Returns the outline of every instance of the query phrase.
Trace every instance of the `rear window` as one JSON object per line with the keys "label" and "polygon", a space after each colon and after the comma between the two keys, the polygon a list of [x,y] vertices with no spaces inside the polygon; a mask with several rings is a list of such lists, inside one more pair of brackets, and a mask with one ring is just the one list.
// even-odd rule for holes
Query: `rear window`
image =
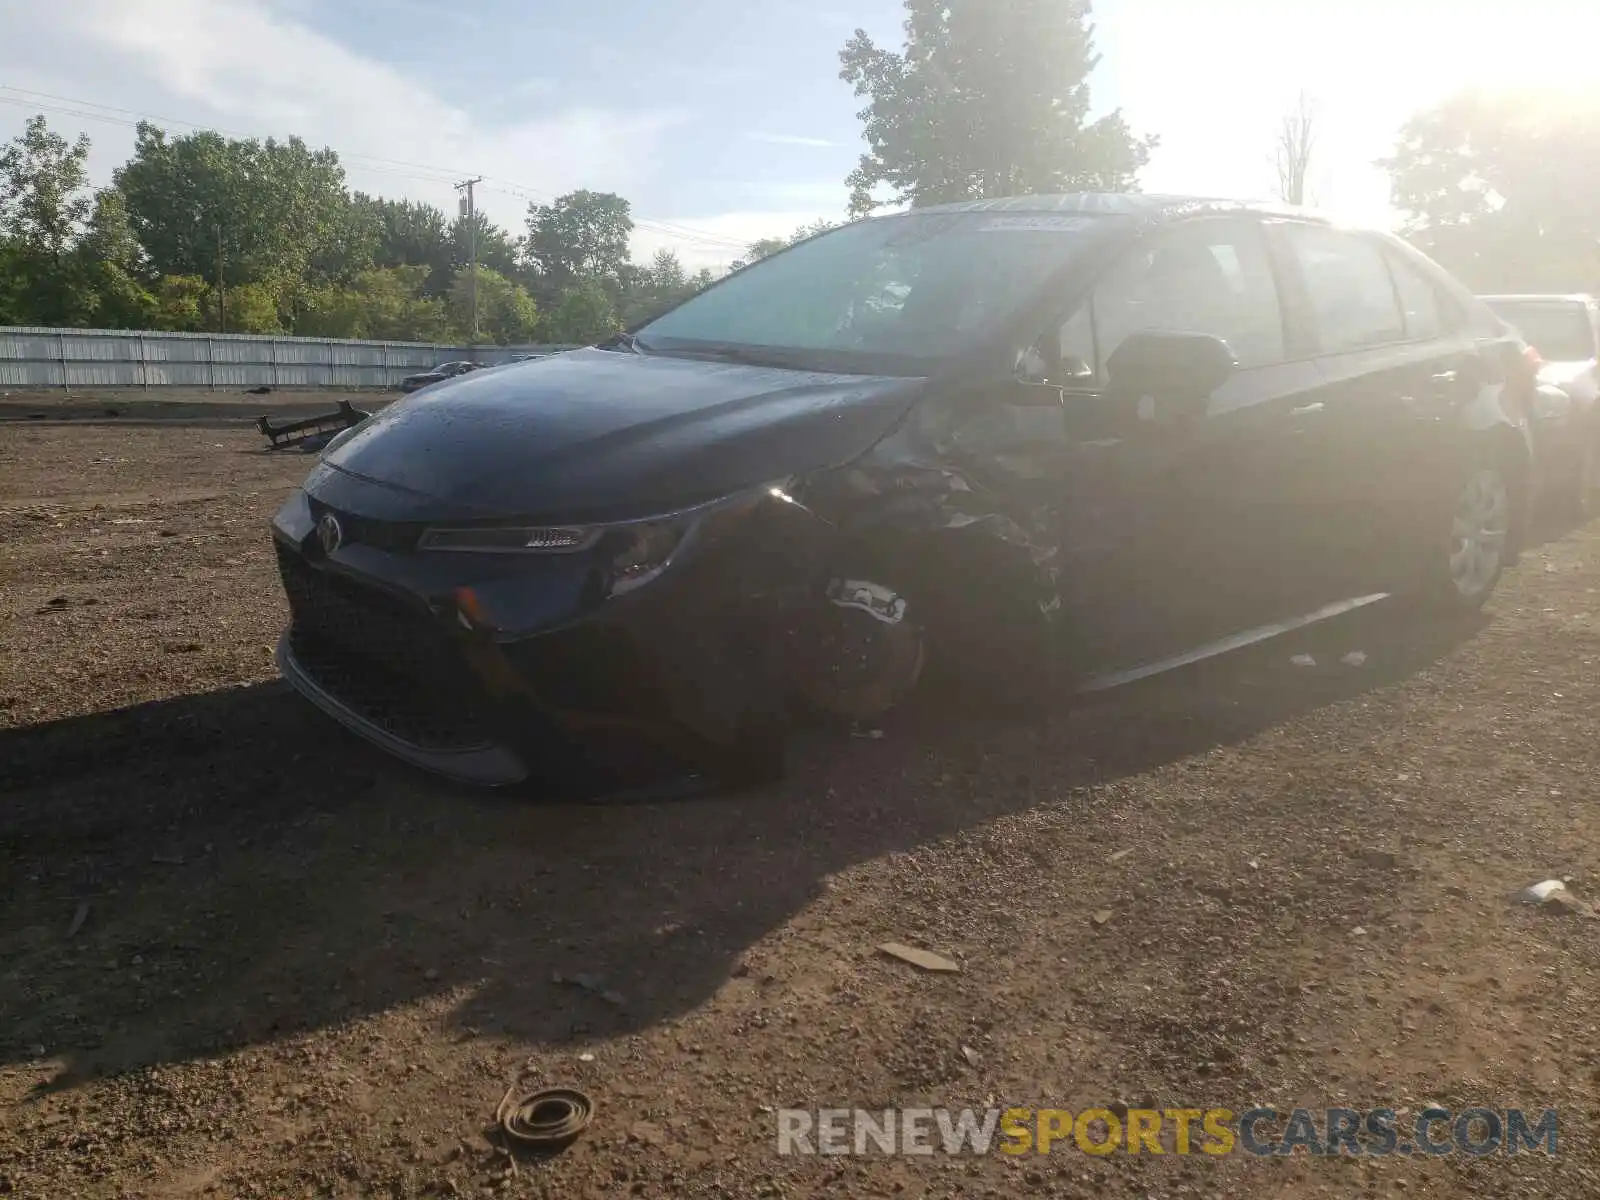
{"label": "rear window", "polygon": [[1588,360],[1596,355],[1593,319],[1587,304],[1571,301],[1506,301],[1490,300],[1488,305],[1504,320],[1515,328],[1526,342],[1533,346],[1546,361],[1555,362]]}

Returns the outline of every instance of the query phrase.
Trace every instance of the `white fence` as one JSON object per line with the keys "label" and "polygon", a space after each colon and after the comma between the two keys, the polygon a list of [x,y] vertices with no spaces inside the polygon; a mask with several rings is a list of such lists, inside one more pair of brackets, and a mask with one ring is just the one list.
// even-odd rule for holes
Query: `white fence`
{"label": "white fence", "polygon": [[226,334],[88,330],[0,326],[0,388],[154,389],[174,387],[227,390],[263,385],[289,389],[380,389],[396,386],[401,379],[444,361],[470,359],[486,364],[502,363],[518,353],[545,353],[572,348],[561,346],[465,346],[418,343],[342,340]]}

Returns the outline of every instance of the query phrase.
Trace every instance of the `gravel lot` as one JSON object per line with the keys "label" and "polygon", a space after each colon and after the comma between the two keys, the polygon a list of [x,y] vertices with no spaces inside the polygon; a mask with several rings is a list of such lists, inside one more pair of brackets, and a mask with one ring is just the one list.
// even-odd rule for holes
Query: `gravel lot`
{"label": "gravel lot", "polygon": [[[1600,532],[1559,532],[1530,553],[1482,619],[1445,627],[1377,608],[1024,725],[930,703],[874,740],[805,740],[787,784],[736,798],[622,808],[548,805],[445,788],[369,752],[274,681],[269,651],[284,618],[264,522],[312,460],[259,453],[260,437],[227,414],[189,413],[203,424],[99,418],[87,407],[72,420],[0,420],[0,1194],[34,1197],[335,1196],[1506,1196],[1600,1196],[1595,1127],[1600,921],[1510,903],[1515,888],[1565,874],[1585,901],[1600,890],[1594,780],[1600,634]],[[775,1107],[1151,1106],[1558,1107],[1561,1154],[1400,1159],[1176,1155],[800,1158],[777,1156]],[[487,1127],[507,1086],[542,1082],[582,1086],[598,1104],[594,1127],[564,1155],[508,1171]],[[960,962],[960,974],[926,974],[874,951],[889,939],[929,947]],[[553,982],[555,972],[600,976],[612,998]]]}

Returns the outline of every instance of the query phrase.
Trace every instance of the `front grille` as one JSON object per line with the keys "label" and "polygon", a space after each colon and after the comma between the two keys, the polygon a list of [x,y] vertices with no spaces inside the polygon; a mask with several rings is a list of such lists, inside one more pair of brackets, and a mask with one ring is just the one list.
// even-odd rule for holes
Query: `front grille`
{"label": "front grille", "polygon": [[412,523],[380,521],[333,509],[313,499],[309,503],[313,522],[329,511],[338,517],[343,533],[343,540],[346,545],[362,544],[393,553],[410,553],[415,550],[422,533],[428,527],[422,523]]}
{"label": "front grille", "polygon": [[316,567],[279,542],[275,542],[279,568],[292,614],[290,642],[300,666],[331,695],[391,735],[427,750],[455,750],[478,747],[489,743],[477,714],[478,697],[461,661],[444,630],[426,614],[379,590]]}

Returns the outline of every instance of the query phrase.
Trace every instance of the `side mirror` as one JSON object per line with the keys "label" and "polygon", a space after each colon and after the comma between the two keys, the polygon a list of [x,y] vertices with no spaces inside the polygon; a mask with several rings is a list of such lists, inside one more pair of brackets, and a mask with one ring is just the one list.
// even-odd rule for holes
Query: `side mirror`
{"label": "side mirror", "polygon": [[1238,364],[1230,348],[1224,340],[1207,334],[1154,331],[1130,333],[1107,360],[1108,390],[1114,398],[1136,405],[1150,397],[1156,407],[1157,421],[1168,415],[1192,415],[1202,412],[1211,395],[1233,375]]}

